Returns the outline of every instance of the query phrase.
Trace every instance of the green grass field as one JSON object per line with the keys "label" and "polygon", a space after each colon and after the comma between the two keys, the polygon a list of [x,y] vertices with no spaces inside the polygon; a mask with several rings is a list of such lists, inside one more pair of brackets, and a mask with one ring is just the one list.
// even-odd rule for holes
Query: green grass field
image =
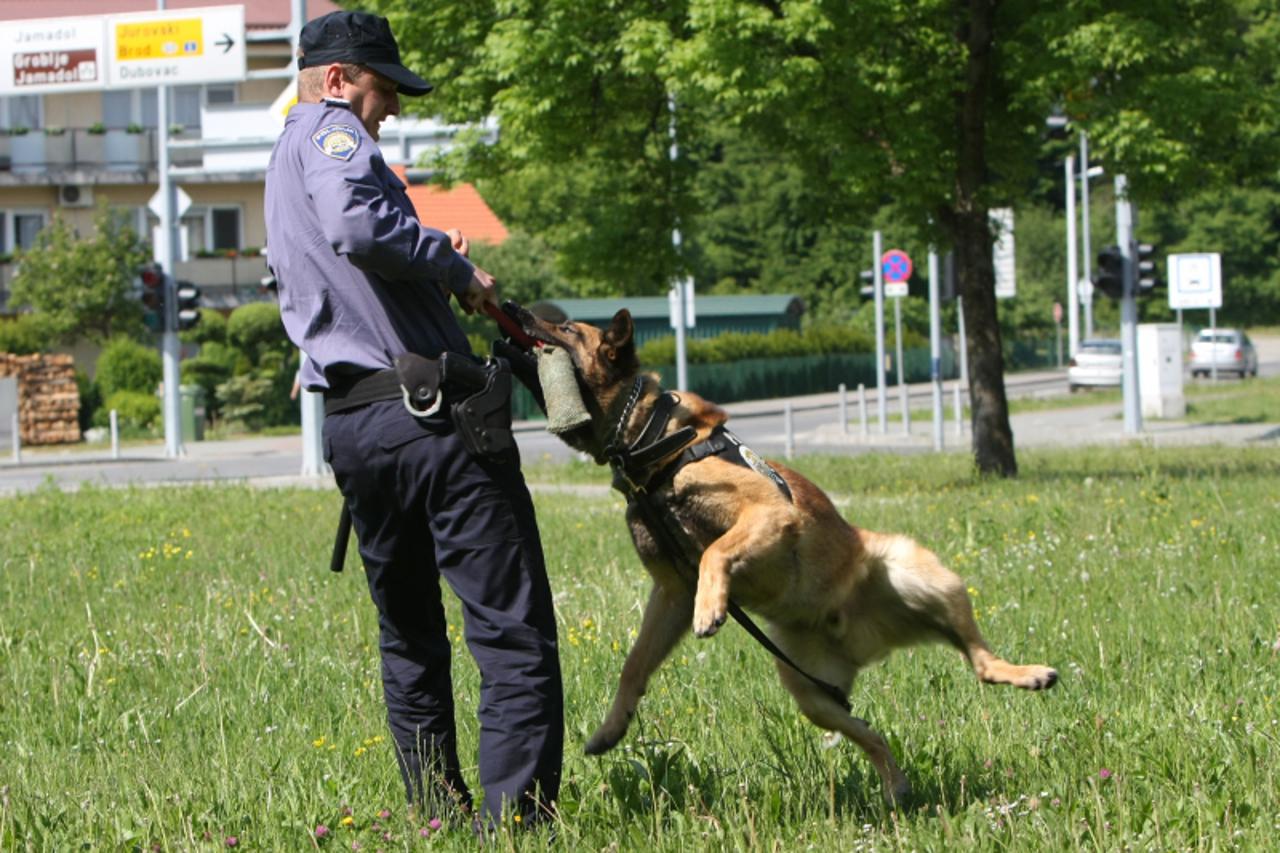
{"label": "green grass field", "polygon": [[[1280,524],[1280,450],[1201,448],[1171,451],[1102,449],[1021,455],[1022,475],[1013,483],[974,478],[966,455],[798,459],[796,466],[827,488],[851,522],[916,535],[966,578],[982,625],[995,650],[1016,661],[1051,663],[1062,673],[1059,687],[1039,695],[979,685],[949,648],[921,647],[868,670],[853,688],[854,711],[886,735],[917,793],[909,809],[887,811],[875,772],[851,743],[828,749],[777,683],[769,656],[732,623],[710,641],[686,640],[657,675],[625,742],[602,760],[583,757],[580,746],[607,708],[648,588],[629,545],[616,495],[539,494],[537,502],[559,614],[569,717],[561,818],[555,838],[506,831],[491,847],[528,850],[872,850],[1273,849],[1280,830]],[[257,850],[476,849],[475,839],[462,829],[427,831],[407,815],[383,718],[374,615],[354,554],[342,576],[326,570],[338,506],[333,493],[231,487],[39,492],[0,504],[0,850],[39,850]],[[455,670],[464,764],[474,761],[477,674],[460,640]],[[595,473],[538,466],[530,477],[601,482]]]}

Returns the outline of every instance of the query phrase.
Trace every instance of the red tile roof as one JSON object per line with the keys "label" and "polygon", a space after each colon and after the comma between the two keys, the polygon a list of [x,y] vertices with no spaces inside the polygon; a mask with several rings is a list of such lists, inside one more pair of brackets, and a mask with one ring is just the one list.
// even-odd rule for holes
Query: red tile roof
{"label": "red tile roof", "polygon": [[[99,16],[109,14],[158,11],[156,0],[42,0],[35,2],[28,0],[0,0],[0,20],[10,20]],[[246,28],[273,29],[286,27],[289,23],[294,0],[244,0]],[[221,0],[165,0],[166,11],[222,5]],[[309,20],[340,8],[332,0],[307,0],[306,11]]]}
{"label": "red tile roof", "polygon": [[486,242],[492,245],[500,245],[508,237],[508,230],[471,184],[458,184],[447,190],[437,186],[421,184],[408,184],[404,166],[392,166],[393,170],[408,186],[408,195],[423,224],[440,229],[458,228],[471,242]]}

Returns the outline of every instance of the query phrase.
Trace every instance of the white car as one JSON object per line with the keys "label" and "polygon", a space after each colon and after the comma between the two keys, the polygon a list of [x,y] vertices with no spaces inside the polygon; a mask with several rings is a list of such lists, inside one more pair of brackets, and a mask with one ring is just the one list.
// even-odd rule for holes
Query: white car
{"label": "white car", "polygon": [[1192,345],[1189,360],[1191,377],[1209,376],[1214,369],[1219,373],[1236,373],[1242,378],[1247,375],[1256,376],[1258,371],[1257,353],[1253,343],[1241,329],[1201,329]]}
{"label": "white car", "polygon": [[1114,340],[1096,339],[1082,342],[1074,357],[1069,362],[1067,374],[1070,391],[1074,392],[1083,387],[1119,387],[1122,381],[1122,350],[1120,341]]}

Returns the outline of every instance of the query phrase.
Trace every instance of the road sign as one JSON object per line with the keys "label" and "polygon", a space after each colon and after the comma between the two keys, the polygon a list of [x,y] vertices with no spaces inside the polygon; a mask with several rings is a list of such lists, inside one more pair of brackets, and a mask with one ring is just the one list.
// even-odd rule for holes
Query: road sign
{"label": "road sign", "polygon": [[1167,261],[1170,307],[1174,309],[1216,309],[1222,306],[1222,289],[1221,256],[1217,253],[1169,254]]}
{"label": "road sign", "polygon": [[13,21],[0,25],[0,92],[14,95],[97,90],[105,87],[105,38],[104,17],[90,17]]}
{"label": "road sign", "polygon": [[[175,187],[176,208],[174,212],[175,217],[181,218],[190,208],[193,202],[189,195],[180,187]],[[150,198],[148,202],[148,209],[158,218],[163,218],[163,198],[161,193],[158,189]]]}
{"label": "road sign", "polygon": [[157,12],[57,18],[0,23],[0,94],[13,95],[112,89],[142,88],[163,84],[230,82],[246,80],[244,6],[216,6]]}
{"label": "road sign", "polygon": [[997,238],[993,246],[993,262],[995,274],[995,297],[1000,298],[1013,298],[1016,294],[1016,274],[1014,232],[1014,214],[1011,208],[989,210],[989,220],[997,230]]}
{"label": "road sign", "polygon": [[113,16],[108,19],[107,53],[111,71],[108,84],[109,88],[132,88],[151,85],[237,81],[246,79],[244,6],[222,6]]}
{"label": "road sign", "polygon": [[898,249],[892,249],[882,254],[881,263],[884,285],[884,296],[889,297],[905,297],[908,293],[908,282],[913,270],[912,261],[905,251]]}

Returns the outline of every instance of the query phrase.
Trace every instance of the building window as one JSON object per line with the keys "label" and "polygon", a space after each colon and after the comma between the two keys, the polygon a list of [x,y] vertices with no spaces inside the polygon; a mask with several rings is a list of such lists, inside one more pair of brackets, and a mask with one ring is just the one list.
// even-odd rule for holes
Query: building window
{"label": "building window", "polygon": [[46,226],[47,212],[36,210],[14,210],[12,211],[0,211],[0,254],[10,255],[19,249],[29,249],[35,245],[38,233]]}
{"label": "building window", "polygon": [[41,96],[37,95],[22,95],[16,96],[0,97],[0,129],[5,130],[24,128],[30,130],[42,128],[43,124],[42,108],[43,104]]}
{"label": "building window", "polygon": [[237,250],[241,249],[240,229],[241,219],[239,207],[229,207],[227,208],[212,208],[211,213],[209,227],[210,238],[209,243],[214,250]]}
{"label": "building window", "polygon": [[237,97],[236,86],[233,84],[210,84],[205,86],[205,100],[206,104],[212,106],[233,104],[237,102]]}
{"label": "building window", "polygon": [[133,124],[148,129],[155,129],[158,125],[158,99],[156,90],[135,90],[107,90],[102,93],[103,115],[103,124],[109,129],[126,129]]}

